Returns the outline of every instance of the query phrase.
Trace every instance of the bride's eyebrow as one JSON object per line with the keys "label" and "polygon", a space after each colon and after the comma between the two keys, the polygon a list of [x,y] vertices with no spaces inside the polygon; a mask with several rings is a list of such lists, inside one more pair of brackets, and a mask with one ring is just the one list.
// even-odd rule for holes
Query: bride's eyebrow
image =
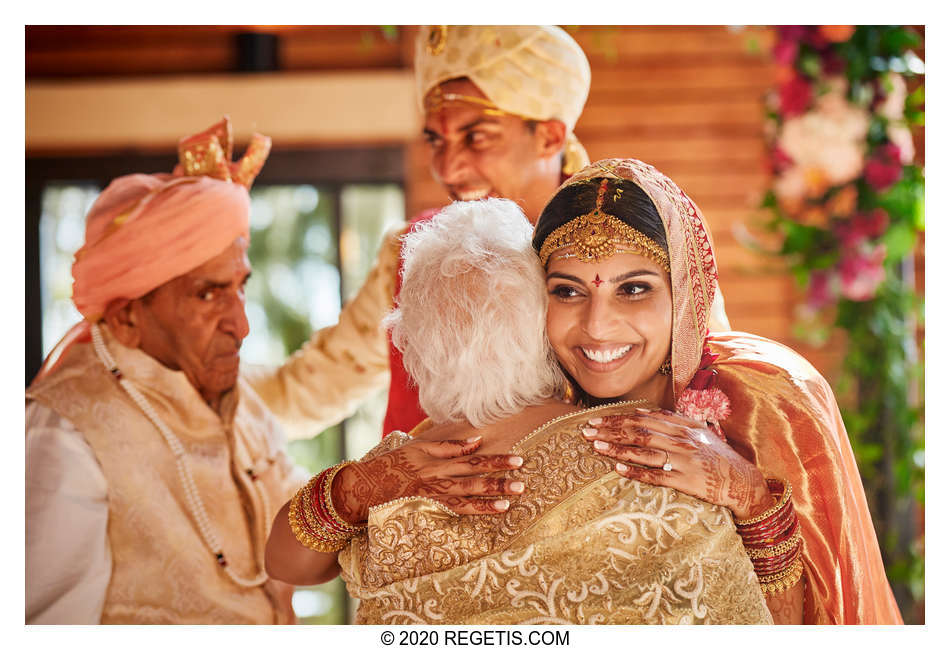
{"label": "bride's eyebrow", "polygon": [[658,277],[660,277],[659,274],[654,271],[647,269],[641,269],[628,272],[614,277],[610,279],[610,282],[614,284],[619,283],[632,278],[647,275]]}
{"label": "bride's eyebrow", "polygon": [[576,276],[571,275],[559,272],[551,272],[546,276],[546,280],[557,278],[575,282],[580,284],[584,284],[583,280]]}

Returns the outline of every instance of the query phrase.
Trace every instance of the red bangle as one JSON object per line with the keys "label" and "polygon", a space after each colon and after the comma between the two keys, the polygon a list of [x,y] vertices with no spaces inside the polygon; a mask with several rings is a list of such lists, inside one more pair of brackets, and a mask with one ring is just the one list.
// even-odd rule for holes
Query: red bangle
{"label": "red bangle", "polygon": [[797,525],[797,518],[793,510],[774,526],[774,528],[754,534],[741,530],[737,530],[743,540],[743,544],[755,546],[768,545],[780,543],[793,534]]}
{"label": "red bangle", "polygon": [[750,519],[735,521],[737,532],[742,540],[763,590],[767,594],[775,593],[789,588],[800,580],[802,565],[801,555],[803,542],[792,501],[790,484],[782,480],[766,479],[770,494],[776,498],[776,503],[764,512]]}

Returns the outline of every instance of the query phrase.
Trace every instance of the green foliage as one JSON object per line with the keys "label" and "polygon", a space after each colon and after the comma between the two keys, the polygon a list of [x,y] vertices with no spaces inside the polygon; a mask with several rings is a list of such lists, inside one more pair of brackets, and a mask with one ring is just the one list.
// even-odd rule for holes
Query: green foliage
{"label": "green foliage", "polygon": [[[915,338],[923,313],[923,299],[917,295],[906,269],[924,228],[924,174],[919,165],[903,165],[898,179],[889,186],[868,172],[824,192],[822,196],[805,198],[805,207],[825,210],[825,223],[806,217],[805,208],[790,213],[771,190],[761,204],[773,214],[767,226],[783,237],[779,252],[800,286],[808,286],[818,274],[831,279],[827,293],[810,295],[811,301],[826,301],[824,312],[834,314],[828,324],[847,331],[848,339],[838,390],[843,417],[863,479],[889,576],[906,621],[913,623],[923,594],[923,563],[919,524],[913,504],[923,505],[923,372]],[[780,32],[780,39],[801,38],[792,67],[818,88],[827,87],[829,62],[840,61],[847,80],[847,99],[867,112],[870,119],[866,139],[868,157],[876,155],[890,142],[892,127],[923,125],[923,83],[906,97],[903,119],[894,123],[876,110],[876,102],[895,90],[892,72],[911,78],[923,70],[912,49],[920,46],[920,36],[903,26],[858,26],[846,42],[823,43],[814,26]],[[835,196],[846,189],[856,197],[852,214],[838,214],[830,207]],[[857,276],[859,280],[880,279],[867,293],[843,288]],[[883,209],[885,229],[867,226],[868,215],[880,216]],[[780,112],[769,114],[780,134],[784,119]],[[882,244],[886,252],[882,259],[873,254]],[[865,266],[849,266],[857,255]],[[796,331],[815,330],[813,323]]]}

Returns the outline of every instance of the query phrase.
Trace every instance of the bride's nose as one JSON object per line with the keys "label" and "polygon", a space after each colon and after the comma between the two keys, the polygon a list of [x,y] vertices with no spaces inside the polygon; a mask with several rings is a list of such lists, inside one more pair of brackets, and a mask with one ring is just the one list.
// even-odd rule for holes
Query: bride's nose
{"label": "bride's nose", "polygon": [[593,339],[600,341],[608,341],[612,332],[615,328],[617,317],[610,303],[608,296],[594,295],[588,303],[582,318],[581,327],[582,331]]}

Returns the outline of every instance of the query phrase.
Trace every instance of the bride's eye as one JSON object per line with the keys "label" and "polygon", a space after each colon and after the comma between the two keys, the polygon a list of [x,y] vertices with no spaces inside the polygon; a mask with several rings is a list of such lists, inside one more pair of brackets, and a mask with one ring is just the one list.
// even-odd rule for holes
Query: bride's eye
{"label": "bride's eye", "polygon": [[576,297],[580,295],[580,292],[574,287],[567,285],[557,285],[549,291],[550,295],[560,299],[567,299]]}
{"label": "bride's eye", "polygon": [[618,292],[625,297],[639,297],[651,290],[651,286],[648,284],[636,282],[632,282],[628,283],[624,283],[618,287]]}

